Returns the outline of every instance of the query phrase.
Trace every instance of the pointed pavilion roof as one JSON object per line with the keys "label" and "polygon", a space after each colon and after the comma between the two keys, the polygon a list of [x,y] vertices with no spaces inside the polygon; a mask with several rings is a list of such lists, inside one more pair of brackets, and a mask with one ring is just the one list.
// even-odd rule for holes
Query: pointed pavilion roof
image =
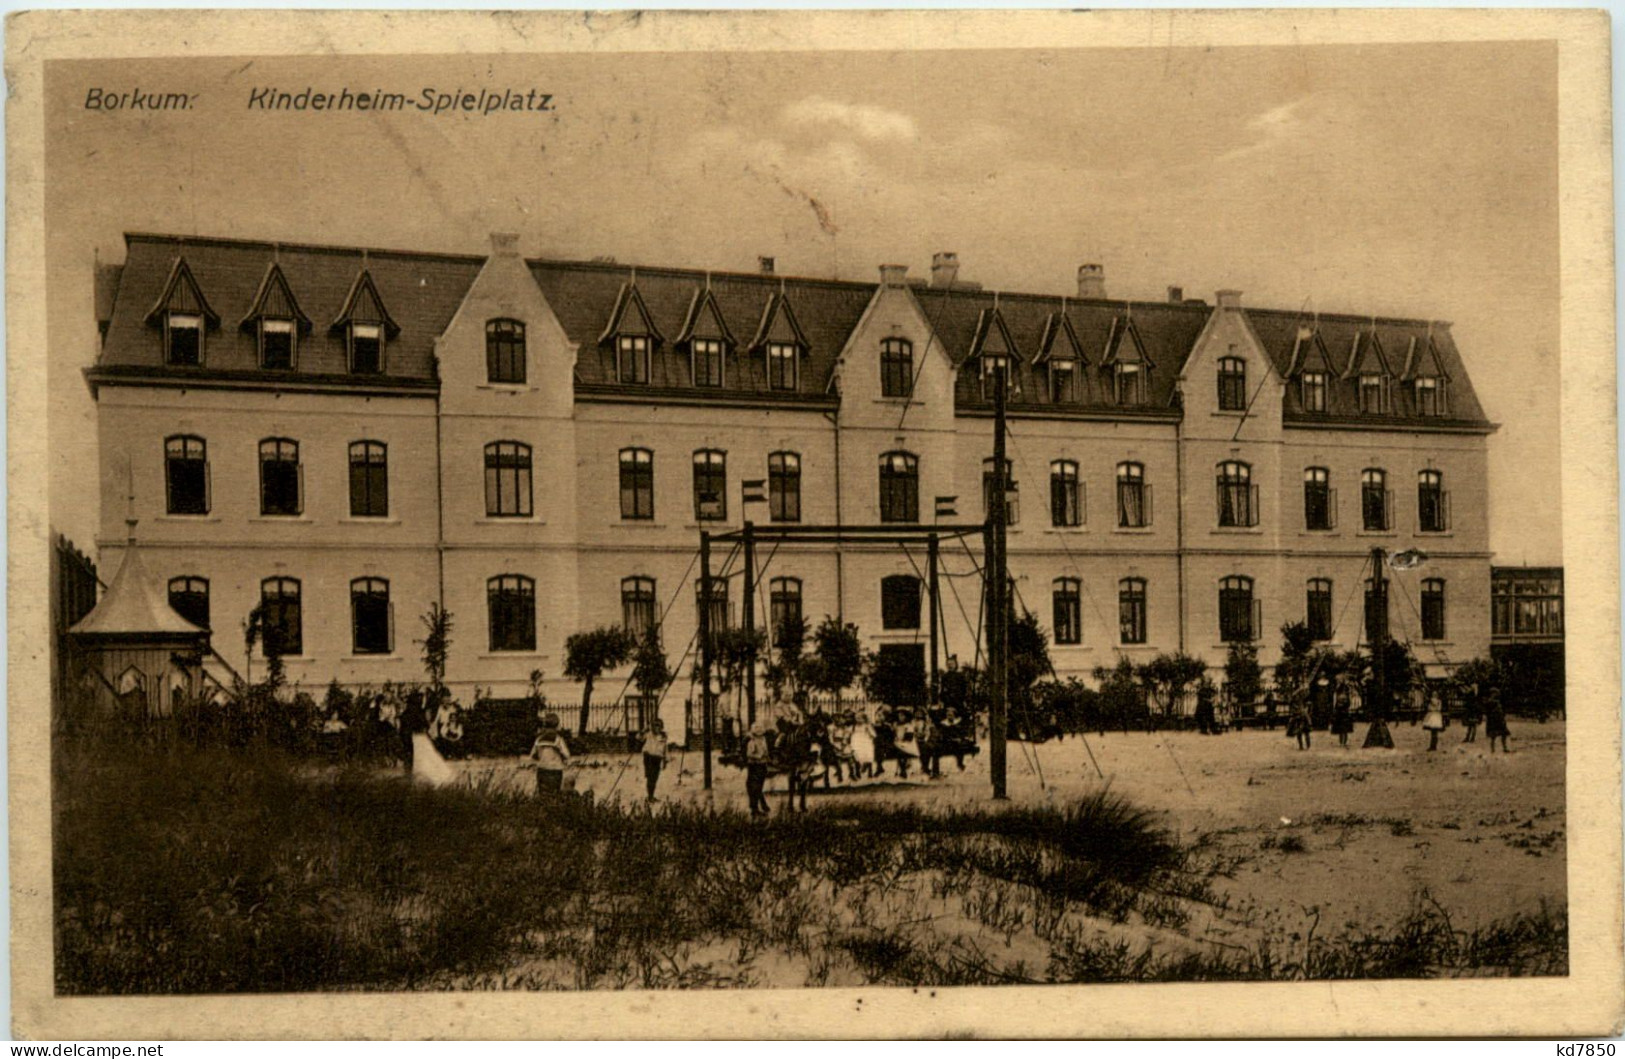
{"label": "pointed pavilion roof", "polygon": [[91,611],[68,630],[76,636],[169,639],[178,639],[208,637],[207,631],[193,624],[174,611],[149,574],[138,550],[132,542],[127,548],[120,566],[107,590]]}

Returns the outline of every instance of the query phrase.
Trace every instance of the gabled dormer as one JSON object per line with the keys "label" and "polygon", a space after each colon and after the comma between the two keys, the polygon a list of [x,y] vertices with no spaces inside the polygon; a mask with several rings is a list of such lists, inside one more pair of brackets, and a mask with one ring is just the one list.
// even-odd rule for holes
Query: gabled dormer
{"label": "gabled dormer", "polygon": [[1330,381],[1338,375],[1318,327],[1304,326],[1298,329],[1287,375],[1289,382],[1297,387],[1300,406],[1304,412],[1322,414],[1327,412]]}
{"label": "gabled dormer", "polygon": [[1356,407],[1361,414],[1389,414],[1392,409],[1392,387],[1393,373],[1375,327],[1355,331],[1347,365],[1343,373],[1343,379],[1352,381],[1356,388]]}
{"label": "gabled dormer", "polygon": [[726,365],[735,348],[735,341],[708,283],[692,297],[681,331],[674,343],[675,348],[688,356],[691,383],[698,387],[722,387],[726,385]]}
{"label": "gabled dormer", "polygon": [[348,291],[339,314],[330,326],[330,331],[341,334],[346,342],[349,371],[358,374],[383,374],[386,370],[387,343],[399,334],[400,329],[387,310],[368,269],[364,264]]}
{"label": "gabled dormer", "polygon": [[218,314],[212,309],[183,257],[177,257],[158,300],[146,317],[146,324],[161,329],[164,345],[164,361],[166,365],[196,367],[205,364],[205,337],[207,332],[218,329],[220,321]]}
{"label": "gabled dormer", "polygon": [[753,356],[759,354],[765,358],[768,389],[778,392],[797,392],[799,388],[800,366],[810,346],[798,322],[789,300],[782,288],[768,298],[757,330],[748,350]]}
{"label": "gabled dormer", "polygon": [[1430,328],[1424,336],[1410,336],[1405,365],[1401,374],[1401,381],[1409,390],[1415,415],[1425,417],[1444,417],[1450,414],[1450,377]]}
{"label": "gabled dormer", "polygon": [[980,397],[984,400],[993,399],[996,371],[1003,370],[1006,381],[1008,395],[1020,393],[1019,352],[997,303],[996,299],[994,304],[979,313],[967,361],[978,376]]}
{"label": "gabled dormer", "polygon": [[312,323],[300,307],[278,263],[273,262],[263,276],[249,309],[240,324],[241,329],[255,335],[259,364],[262,368],[289,370],[296,368],[299,338],[311,331]]}
{"label": "gabled dormer", "polygon": [[1046,319],[1040,342],[1040,348],[1034,362],[1044,373],[1050,403],[1063,405],[1087,402],[1086,370],[1089,362],[1063,300],[1060,310],[1049,314]]}
{"label": "gabled dormer", "polygon": [[1107,396],[1111,403],[1126,407],[1137,407],[1145,405],[1149,391],[1149,375],[1155,368],[1147,352],[1131,313],[1125,312],[1113,318],[1100,363],[1105,378]]}
{"label": "gabled dormer", "polygon": [[646,385],[651,381],[651,357],[664,341],[638,288],[635,273],[620,288],[608,321],[599,341],[600,346],[612,349],[615,355],[615,378],[618,383]]}

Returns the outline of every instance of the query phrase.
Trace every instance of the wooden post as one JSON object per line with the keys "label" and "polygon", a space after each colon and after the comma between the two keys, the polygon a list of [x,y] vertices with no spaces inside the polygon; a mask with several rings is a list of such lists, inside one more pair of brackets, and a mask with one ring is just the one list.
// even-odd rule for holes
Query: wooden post
{"label": "wooden post", "polygon": [[713,705],[711,690],[712,655],[710,628],[711,583],[710,548],[710,533],[702,530],[700,542],[700,565],[701,569],[699,615],[699,656],[702,712],[703,790],[712,790],[712,751],[713,747],[712,726]]}
{"label": "wooden post", "polygon": [[930,630],[929,647],[929,704],[934,707],[940,704],[939,648],[939,540],[934,531],[928,541],[928,580]]}
{"label": "wooden post", "polygon": [[743,554],[744,558],[742,619],[748,645],[747,652],[746,681],[747,725],[752,726],[756,723],[756,651],[753,637],[755,629],[755,594],[756,588],[754,562],[755,554],[752,521],[745,520],[743,534]]}
{"label": "wooden post", "polygon": [[989,584],[988,636],[992,685],[992,702],[990,708],[990,764],[994,800],[1007,799],[1006,740],[1008,693],[1007,636],[1008,632],[1008,579],[1006,553],[1007,534],[1006,417],[1006,366],[995,367],[995,412],[993,446],[994,477],[988,515],[991,531],[992,555],[983,560]]}

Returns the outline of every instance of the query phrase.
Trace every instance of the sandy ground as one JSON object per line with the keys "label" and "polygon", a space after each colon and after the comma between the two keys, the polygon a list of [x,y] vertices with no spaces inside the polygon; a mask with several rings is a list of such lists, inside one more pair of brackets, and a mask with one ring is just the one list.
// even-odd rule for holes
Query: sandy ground
{"label": "sandy ground", "polygon": [[[1221,872],[1213,884],[1224,906],[1201,931],[1215,941],[1268,928],[1307,929],[1317,919],[1323,932],[1352,924],[1368,927],[1400,918],[1420,902],[1432,900],[1461,928],[1566,900],[1564,725],[1513,720],[1512,755],[1490,754],[1485,738],[1464,746],[1459,726],[1443,732],[1440,751],[1430,753],[1421,727],[1396,726],[1394,751],[1359,749],[1363,725],[1342,749],[1330,735],[1315,732],[1313,748],[1301,752],[1279,729],[1204,736],[1193,733],[1114,733],[1009,748],[1009,796],[1015,802],[1067,801],[1105,786],[1147,809]],[[813,793],[812,805],[850,797],[967,805],[988,803],[991,784],[985,749],[959,773],[949,760],[941,780],[873,781]],[[658,789],[661,800],[702,801],[744,809],[743,772],[715,764],[711,794],[703,792],[700,754],[676,750]],[[639,806],[643,803],[642,760],[629,756],[593,756],[581,760],[576,784],[599,799]],[[501,785],[531,782],[512,759],[454,763],[471,778]],[[783,779],[775,779],[768,792],[776,812],[784,811]]]}

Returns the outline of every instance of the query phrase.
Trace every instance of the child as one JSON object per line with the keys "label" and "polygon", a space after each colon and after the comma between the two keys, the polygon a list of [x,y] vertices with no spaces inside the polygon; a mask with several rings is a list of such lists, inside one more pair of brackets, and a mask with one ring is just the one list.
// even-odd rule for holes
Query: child
{"label": "child", "polygon": [[652,721],[648,731],[643,736],[641,744],[647,791],[647,802],[656,802],[656,787],[668,754],[668,743],[663,722],[657,718]]}
{"label": "child", "polygon": [[1311,725],[1309,713],[1305,704],[1300,698],[1294,701],[1288,726],[1288,734],[1295,736],[1298,750],[1306,750],[1311,748]]}
{"label": "child", "polygon": [[1346,684],[1339,684],[1335,690],[1333,699],[1332,730],[1338,737],[1340,747],[1347,748],[1348,738],[1353,730],[1351,699],[1350,692]]}
{"label": "child", "polygon": [[1427,691],[1427,709],[1422,723],[1425,730],[1429,731],[1430,739],[1429,752],[1437,751],[1439,734],[1445,728],[1445,722],[1441,700],[1437,691]]}
{"label": "child", "polygon": [[745,750],[746,768],[746,783],[751,816],[768,815],[770,810],[765,794],[765,786],[768,774],[770,750],[765,727],[760,721],[751,726]]}
{"label": "child", "polygon": [[549,712],[543,719],[542,726],[528,755],[536,770],[536,789],[539,796],[550,796],[562,791],[565,771],[571,757],[568,745],[560,729],[558,716]]}
{"label": "child", "polygon": [[1485,733],[1488,738],[1491,753],[1494,752],[1496,739],[1500,738],[1503,752],[1510,753],[1507,743],[1509,734],[1504,707],[1502,703],[1500,689],[1492,687],[1487,693],[1485,707]]}
{"label": "child", "polygon": [[1463,714],[1462,718],[1466,733],[1462,742],[1466,744],[1475,742],[1478,728],[1482,720],[1482,709],[1480,705],[1479,690],[1476,685],[1467,689],[1464,697]]}

